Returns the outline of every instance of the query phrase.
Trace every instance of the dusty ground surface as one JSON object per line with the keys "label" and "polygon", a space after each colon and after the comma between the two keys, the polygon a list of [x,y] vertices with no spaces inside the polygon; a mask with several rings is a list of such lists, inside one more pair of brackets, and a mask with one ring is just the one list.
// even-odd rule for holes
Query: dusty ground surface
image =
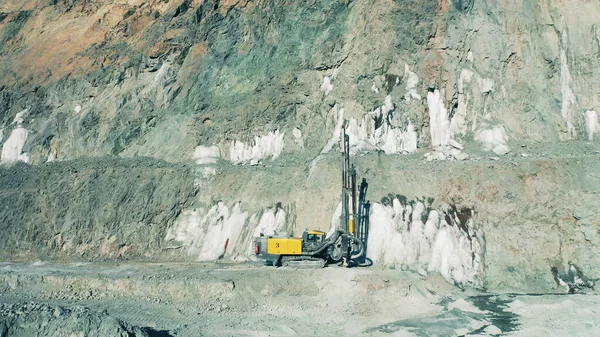
{"label": "dusty ground surface", "polygon": [[[38,262],[33,264],[0,263],[0,331],[11,328],[9,316],[32,317],[31,311],[58,312],[67,317],[74,312],[98,313],[98,317],[150,336],[331,336],[335,335],[362,336],[380,336],[529,335],[541,333],[548,335],[592,336],[600,331],[594,319],[599,313],[600,295],[581,295],[563,296],[560,289],[554,294],[521,295],[501,292],[494,294],[459,291],[435,275],[425,279],[416,274],[399,270],[377,268],[353,269],[330,267],[322,269],[302,269],[274,268],[251,264],[151,264],[119,263],[58,265]],[[545,319],[553,323],[549,326],[532,313],[545,309]],[[575,325],[566,313],[577,314],[577,333],[570,334]],[[14,326],[8,336],[22,336]],[[28,322],[35,327],[36,320]]]}

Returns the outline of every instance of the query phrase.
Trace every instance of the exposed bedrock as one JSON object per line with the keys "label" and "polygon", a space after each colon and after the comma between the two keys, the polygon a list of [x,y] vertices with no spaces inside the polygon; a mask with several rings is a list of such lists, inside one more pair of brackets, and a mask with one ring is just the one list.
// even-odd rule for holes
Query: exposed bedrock
{"label": "exposed bedrock", "polygon": [[[134,259],[250,260],[252,236],[275,230],[299,233],[306,228],[329,229],[339,201],[340,168],[337,143],[343,120],[348,120],[351,150],[362,176],[369,180],[374,241],[369,244],[377,264],[410,269],[420,273],[438,271],[450,282],[487,287],[552,287],[551,267],[563,268],[571,260],[591,275],[599,275],[599,224],[594,219],[599,197],[597,148],[600,52],[597,25],[600,3],[585,1],[392,1],[288,1],[62,1],[4,1],[0,8],[0,253],[5,259]],[[440,256],[447,250],[460,252],[454,260],[433,259],[436,242]]]}
{"label": "exposed bedrock", "polygon": [[[164,260],[252,260],[251,238],[261,232],[268,234],[276,230],[297,235],[307,228],[329,230],[338,213],[338,156],[325,156],[315,164],[309,177],[309,168],[293,170],[277,165],[244,167],[221,164],[216,176],[194,178],[194,167],[145,160],[88,162],[85,167],[60,162],[37,166],[18,165],[2,171],[2,238],[4,258],[29,260],[55,258],[65,260],[141,259],[149,261]],[[533,289],[554,287],[550,267],[562,269],[571,260],[593,277],[599,273],[597,258],[600,249],[598,225],[593,216],[598,208],[600,182],[596,172],[600,162],[597,157],[532,159],[515,156],[506,161],[439,162],[428,163],[414,157],[395,158],[387,156],[369,155],[356,158],[360,176],[365,177],[370,185],[367,197],[373,203],[368,253],[378,266],[405,268],[421,273],[439,272],[451,283],[488,288],[507,287]]]}
{"label": "exposed bedrock", "polygon": [[240,161],[240,148],[274,131],[281,133],[286,147],[271,152],[320,152],[333,131],[338,116],[355,120],[357,128],[374,137],[367,148],[381,149],[387,153],[409,152],[416,146],[424,148],[448,145],[448,141],[474,142],[491,151],[506,153],[509,143],[564,141],[574,139],[592,139],[597,130],[598,78],[594,74],[600,65],[596,18],[600,4],[582,1],[576,3],[525,1],[488,2],[433,0],[409,2],[386,0],[367,2],[341,0],[301,3],[286,1],[195,1],[73,2],[31,0],[23,2],[8,2],[0,6],[1,53],[0,125],[5,143],[18,124],[30,132],[18,154],[26,153],[33,164],[56,158],[65,159],[108,155],[129,156],[142,155],[177,161],[192,159],[195,146],[217,144],[224,158]]}
{"label": "exposed bedrock", "polygon": [[165,228],[171,224],[196,191],[193,186],[193,171],[182,165],[171,164],[147,158],[124,160],[103,158],[79,160],[75,162],[57,162],[38,166],[16,165],[0,170],[0,221],[2,256],[6,258],[23,259],[72,258],[79,259],[114,258],[125,256],[142,258],[160,250],[160,244],[165,235]]}
{"label": "exposed bedrock", "polygon": [[[598,223],[593,219],[600,197],[597,171],[600,161],[596,156],[531,158],[514,155],[505,161],[481,160],[469,162],[447,162],[425,163],[417,158],[397,158],[386,156],[368,155],[357,158],[358,175],[366,178],[370,184],[367,198],[372,201],[371,233],[386,231],[376,242],[369,242],[369,251],[380,264],[400,267],[404,262],[416,270],[431,260],[420,261],[409,258],[421,249],[405,243],[414,243],[425,237],[425,233],[414,238],[410,230],[416,219],[425,231],[432,210],[438,210],[436,230],[440,228],[443,219],[458,232],[457,240],[475,237],[478,248],[470,248],[480,254],[479,262],[483,271],[476,273],[486,287],[552,287],[554,283],[549,269],[553,266],[563,269],[569,260],[578,263],[590,275],[598,275],[597,255],[599,251]],[[318,161],[307,180],[308,170],[289,170],[279,166],[249,168],[240,172],[238,167],[222,171],[223,178],[206,190],[218,199],[240,201],[240,211],[257,212],[248,231],[253,232],[278,230],[299,233],[306,228],[329,229],[331,221],[335,221],[338,202],[338,176],[339,159],[335,156]],[[206,210],[199,212],[196,221],[186,218],[175,224],[175,229],[188,228],[185,233],[193,233],[197,226],[208,226],[195,237],[202,237],[210,226],[205,220]],[[280,201],[285,211],[286,223],[278,222],[273,214],[259,227],[261,210]],[[454,221],[453,210],[466,210],[468,215],[463,221]],[[241,239],[242,246],[249,253],[248,241]],[[424,208],[416,212],[420,200]],[[396,241],[390,239],[390,235],[399,235]],[[194,236],[186,235],[187,240],[193,240]],[[227,197],[233,191],[235,198]]]}

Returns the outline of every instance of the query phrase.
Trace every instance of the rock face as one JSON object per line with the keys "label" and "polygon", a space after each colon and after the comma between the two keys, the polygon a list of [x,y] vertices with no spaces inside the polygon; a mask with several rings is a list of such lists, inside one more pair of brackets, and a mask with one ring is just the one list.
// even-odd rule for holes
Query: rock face
{"label": "rock face", "polygon": [[[405,196],[413,203],[421,197],[434,199],[433,207],[442,212],[450,206],[473,209],[478,215],[474,228],[486,234],[485,269],[495,285],[518,285],[552,281],[548,265],[580,257],[579,264],[597,271],[598,223],[591,218],[599,192],[594,172],[578,162],[580,155],[594,168],[598,164],[593,158],[597,120],[600,56],[597,21],[600,4],[588,1],[501,1],[443,0],[409,1],[246,1],[189,0],[163,1],[11,0],[0,5],[0,157],[0,220],[2,252],[14,257],[49,253],[69,258],[79,257],[233,257],[246,255],[251,236],[263,230],[300,231],[307,227],[329,228],[338,201],[337,142],[343,119],[348,120],[352,154],[365,154],[362,174],[371,181],[370,195],[377,201],[391,193]],[[475,160],[494,156],[504,165],[516,165],[499,173]],[[459,160],[462,182],[442,171],[455,165],[439,162]],[[285,222],[271,214],[282,208]],[[518,278],[505,273],[525,268]],[[515,259],[502,259],[510,251]],[[505,180],[517,186],[503,186]]]}
{"label": "rock face", "polygon": [[37,257],[44,258],[64,254],[91,259],[102,257],[114,258],[126,256],[141,258],[153,251],[160,251],[160,244],[166,233],[165,227],[173,223],[180,210],[195,193],[193,172],[187,167],[150,159],[120,160],[105,158],[103,160],[89,159],[52,163],[52,165],[28,166],[21,164],[4,168],[0,175],[2,215],[2,257],[29,258]]}
{"label": "rock face", "polygon": [[[15,115],[27,107],[22,119],[24,127],[31,132],[22,151],[30,154],[33,163],[46,162],[49,155],[62,159],[107,155],[146,155],[174,161],[189,160],[196,145],[218,144],[227,159],[232,142],[251,142],[274,131],[285,132],[286,153],[302,150],[293,142],[294,127],[303,133],[305,151],[321,149],[341,108],[346,119],[382,118],[373,114],[377,107],[385,105],[388,95],[393,113],[384,113],[385,119],[374,123],[377,130],[382,124],[405,131],[409,124],[415,129],[420,147],[440,146],[439,132],[460,142],[475,139],[491,150],[490,143],[511,141],[552,141],[588,138],[586,111],[593,111],[598,103],[597,78],[593,75],[599,66],[600,45],[595,19],[600,5],[584,1],[573,3],[524,1],[485,2],[438,0],[410,2],[383,0],[368,4],[346,0],[299,3],[292,1],[128,1],[7,1],[0,8],[2,87],[0,98],[0,118],[6,138],[16,126]],[[430,92],[436,91],[436,108],[431,106]],[[431,115],[442,107],[446,114]]]}

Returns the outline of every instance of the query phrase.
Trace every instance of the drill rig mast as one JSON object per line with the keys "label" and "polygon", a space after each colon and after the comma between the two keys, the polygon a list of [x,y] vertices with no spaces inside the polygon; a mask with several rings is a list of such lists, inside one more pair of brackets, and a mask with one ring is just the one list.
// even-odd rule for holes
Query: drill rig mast
{"label": "drill rig mast", "polygon": [[265,237],[255,238],[255,254],[265,260],[267,264],[287,266],[294,265],[315,265],[323,267],[328,263],[344,264],[349,267],[354,266],[370,266],[372,262],[366,257],[366,249],[368,237],[370,203],[365,200],[368,184],[363,177],[357,201],[356,169],[354,165],[350,165],[350,154],[349,137],[346,133],[347,121],[344,121],[341,132],[340,143],[340,148],[342,156],[342,183],[341,196],[342,210],[338,225],[328,237],[325,232],[314,230],[305,230],[301,238],[275,234]]}
{"label": "drill rig mast", "polygon": [[[347,121],[344,121],[341,132],[340,143],[340,148],[342,156],[342,186],[341,193],[342,211],[339,228],[348,235],[341,236],[342,257],[347,265],[355,264],[360,265],[364,264],[366,260],[366,248],[368,237],[369,216],[370,204],[365,198],[368,185],[364,177],[360,187],[360,194],[357,201],[357,193],[356,170],[355,166],[350,164],[350,153],[349,136],[346,132],[347,125]],[[363,253],[357,256],[356,251]]]}

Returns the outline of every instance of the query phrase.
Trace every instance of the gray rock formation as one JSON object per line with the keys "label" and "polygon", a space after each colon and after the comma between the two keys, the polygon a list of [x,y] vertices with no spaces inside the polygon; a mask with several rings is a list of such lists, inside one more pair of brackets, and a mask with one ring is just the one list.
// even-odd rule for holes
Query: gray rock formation
{"label": "gray rock formation", "polygon": [[[559,2],[511,1],[506,2],[438,1],[407,3],[388,0],[369,3],[342,1],[314,1],[309,4],[253,2],[186,1],[160,5],[151,1],[136,5],[108,3],[29,1],[38,5],[30,10],[9,4],[2,5],[2,64],[3,84],[0,97],[0,120],[7,138],[16,112],[29,108],[24,124],[30,132],[23,150],[30,154],[33,163],[45,162],[51,153],[61,160],[106,155],[146,155],[176,161],[189,160],[196,145],[218,143],[226,158],[231,140],[248,142],[277,128],[287,132],[288,145],[293,143],[292,128],[302,131],[306,151],[321,150],[332,131],[332,106],[344,108],[345,116],[359,119],[382,104],[389,94],[394,107],[393,124],[404,129],[409,120],[415,128],[422,148],[430,145],[429,109],[426,99],[429,90],[440,89],[443,106],[448,110],[451,135],[459,141],[490,141],[490,130],[504,130],[510,142],[547,142],[588,138],[585,110],[595,110],[598,100],[594,70],[600,65],[597,56],[600,51],[595,21],[598,5],[586,2],[564,5]],[[34,24],[38,20],[63,22],[77,28],[71,32],[52,33],[52,24],[43,29]],[[88,31],[84,38],[76,34]],[[325,80],[329,89],[322,89]]]}
{"label": "gray rock formation", "polygon": [[[0,209],[1,251],[8,258],[56,257],[61,258],[191,258],[216,222],[207,213],[221,201],[221,218],[242,226],[240,245],[230,249],[223,231],[215,245],[230,257],[245,253],[247,238],[259,227],[268,207],[280,202],[287,208],[285,228],[298,231],[310,226],[328,229],[338,201],[336,135],[341,118],[350,120],[351,141],[363,175],[371,181],[371,200],[378,201],[389,193],[435,199],[435,207],[465,207],[477,211],[477,226],[486,234],[486,276],[491,285],[523,287],[553,284],[549,266],[571,259],[598,275],[598,223],[592,217],[598,209],[600,183],[596,177],[596,144],[600,50],[597,27],[600,4],[581,0],[572,2],[432,0],[422,1],[223,1],[207,0],[120,2],[30,0],[0,4]],[[173,240],[172,231],[188,235],[192,241]]]}
{"label": "gray rock formation", "polygon": [[187,166],[144,158],[118,160],[111,158],[85,159],[29,166],[22,163],[2,169],[0,202],[2,215],[2,257],[49,258],[63,254],[86,259],[132,257],[142,258],[152,251],[159,252],[167,228],[195,193],[193,172]]}

